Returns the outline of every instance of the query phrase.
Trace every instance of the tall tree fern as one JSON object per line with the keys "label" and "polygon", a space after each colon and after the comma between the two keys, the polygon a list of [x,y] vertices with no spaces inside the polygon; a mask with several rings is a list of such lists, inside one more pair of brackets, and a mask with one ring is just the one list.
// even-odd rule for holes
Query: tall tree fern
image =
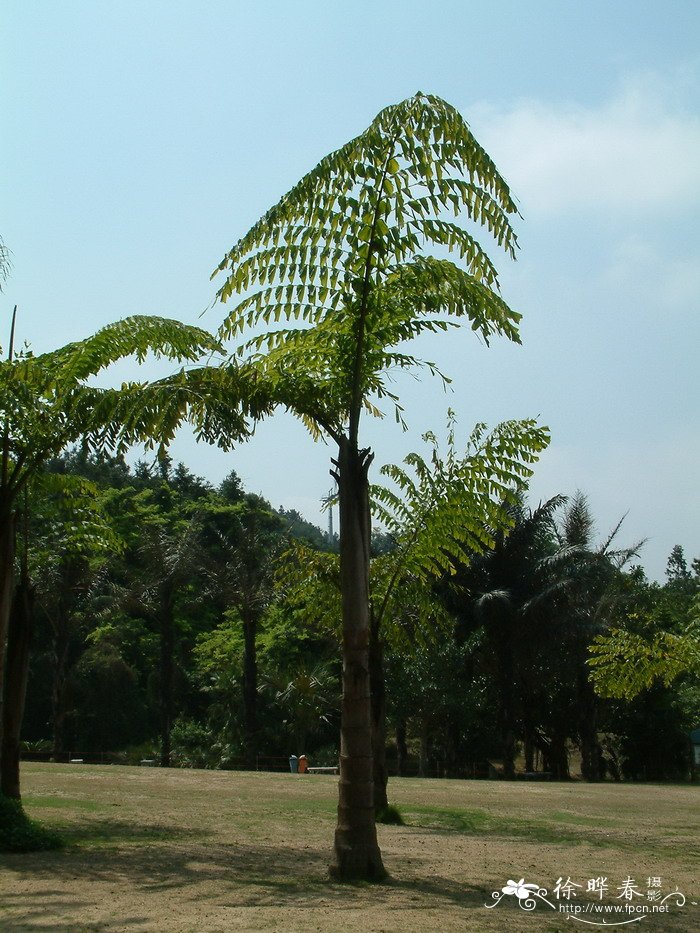
{"label": "tall tree fern", "polygon": [[[14,354],[15,313],[12,324],[7,358],[0,362],[0,707],[5,696],[5,654],[15,585],[14,564],[18,503],[27,486],[50,458],[59,454],[68,444],[83,439],[90,444],[114,447],[137,441],[166,446],[183,419],[191,422],[200,436],[225,446],[248,433],[246,414],[239,405],[239,375],[235,367],[184,369],[154,383],[127,383],[118,388],[96,388],[90,381],[114,362],[130,355],[142,363],[149,353],[190,364],[219,349],[219,342],[204,330],[162,318],[134,316],[105,327],[87,339],[35,357],[29,350]],[[16,755],[1,753],[2,791],[19,797]],[[5,717],[0,709],[0,731]]]}
{"label": "tall tree fern", "polygon": [[219,331],[222,338],[237,339],[256,406],[283,405],[300,417],[314,435],[327,435],[339,445],[334,467],[339,486],[343,656],[340,795],[332,872],[336,877],[378,879],[385,873],[375,835],[368,665],[370,519],[368,473],[373,454],[360,446],[361,411],[379,414],[381,403],[391,403],[398,420],[404,419],[399,399],[388,387],[389,373],[397,368],[437,367],[415,356],[406,343],[426,332],[442,331],[466,321],[486,341],[496,333],[518,341],[518,317],[499,296],[496,269],[484,249],[458,219],[462,217],[486,229],[496,243],[514,258],[517,241],[509,219],[517,210],[507,186],[457,110],[439,98],[422,93],[382,111],[364,132],[325,158],[273,206],[225,256],[216,271],[227,273],[218,295],[222,301],[235,300]]}

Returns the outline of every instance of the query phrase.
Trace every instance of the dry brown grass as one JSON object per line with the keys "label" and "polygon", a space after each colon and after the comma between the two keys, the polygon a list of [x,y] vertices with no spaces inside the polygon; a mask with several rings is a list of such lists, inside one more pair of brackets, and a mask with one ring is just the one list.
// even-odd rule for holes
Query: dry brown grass
{"label": "dry brown grass", "polygon": [[648,876],[661,876],[664,894],[676,886],[689,897],[686,907],[665,916],[650,916],[620,929],[683,933],[700,928],[698,869],[699,788],[670,786],[551,784],[393,779],[390,797],[408,819],[406,827],[379,826],[380,843],[391,880],[380,886],[332,884],[325,878],[335,819],[336,779],[329,777],[86,766],[26,765],[23,772],[26,810],[33,817],[64,831],[70,842],[65,852],[0,856],[0,928],[4,931],[169,931],[207,933],[227,931],[411,931],[570,931],[577,925],[543,905],[526,915],[511,896],[491,910],[484,906],[509,879],[540,883],[550,891],[560,876],[585,884],[586,879],[606,875],[612,889],[630,875],[645,889]]}

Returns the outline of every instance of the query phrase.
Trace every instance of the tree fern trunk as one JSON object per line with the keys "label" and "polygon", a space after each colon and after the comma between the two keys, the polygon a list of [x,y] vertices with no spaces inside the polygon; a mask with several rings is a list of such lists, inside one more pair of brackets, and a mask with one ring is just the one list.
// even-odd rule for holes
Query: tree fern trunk
{"label": "tree fern trunk", "polygon": [[25,703],[31,641],[34,619],[33,605],[35,596],[28,580],[23,580],[15,590],[8,639],[5,690],[5,702],[3,708],[3,722],[0,791],[6,796],[20,799],[20,775],[19,771],[20,749],[20,735]]}
{"label": "tree fern trunk", "polygon": [[375,812],[379,813],[388,806],[387,790],[388,774],[386,759],[386,697],[384,671],[383,644],[379,636],[379,626],[371,612],[371,622],[369,656],[372,720],[372,744],[374,787],[374,800]]}
{"label": "tree fern trunk", "polygon": [[343,642],[343,694],[341,708],[341,743],[338,817],[331,874],[341,880],[379,880],[386,875],[377,841],[375,820],[371,706],[369,669],[369,591],[370,523],[368,473],[370,458],[368,451],[360,452],[344,438],[339,447],[338,474],[340,509],[340,548]]}
{"label": "tree fern trunk", "polygon": [[11,614],[14,585],[15,522],[15,516],[8,503],[0,501],[0,739],[2,735],[2,711],[4,703],[5,687],[6,647]]}

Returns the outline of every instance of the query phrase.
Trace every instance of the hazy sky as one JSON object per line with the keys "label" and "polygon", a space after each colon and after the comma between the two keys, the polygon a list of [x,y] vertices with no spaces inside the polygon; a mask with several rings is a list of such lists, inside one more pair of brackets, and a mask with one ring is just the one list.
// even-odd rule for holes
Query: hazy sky
{"label": "hazy sky", "polygon": [[[700,4],[695,0],[565,0],[426,2],[370,0],[347,2],[156,2],[152,0],[6,0],[1,23],[2,236],[13,254],[13,273],[0,300],[0,328],[5,335],[13,304],[21,306],[20,332],[39,352],[88,335],[107,322],[134,313],[162,314],[194,323],[215,295],[209,274],[229,247],[319,158],[365,128],[381,108],[421,90],[442,96],[459,108],[510,184],[520,204],[520,255],[515,265],[495,253],[505,299],[522,314],[523,347],[479,344],[469,330],[424,341],[420,351],[455,379],[447,396],[435,381],[399,380],[411,430],[405,435],[390,421],[366,426],[379,463],[400,460],[429,428],[441,428],[448,405],[456,410],[465,440],[474,421],[536,416],[550,426],[554,438],[532,481],[532,500],[583,489],[588,495],[602,535],[627,511],[620,542],[648,538],[642,561],[652,576],[661,577],[672,545],[681,543],[689,558],[700,554],[698,375],[700,264]],[[249,489],[319,522],[319,500],[329,488],[328,449],[313,443],[299,425],[282,415],[262,427],[253,442],[227,455],[182,437],[172,453],[215,483],[234,467]],[[214,331],[224,313],[217,305],[200,322]]]}

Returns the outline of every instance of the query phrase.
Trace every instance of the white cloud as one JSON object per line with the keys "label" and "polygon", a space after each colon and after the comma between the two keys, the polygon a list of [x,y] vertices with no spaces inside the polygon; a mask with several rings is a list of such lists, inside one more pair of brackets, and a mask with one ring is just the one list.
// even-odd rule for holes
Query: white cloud
{"label": "white cloud", "polygon": [[700,263],[697,256],[682,257],[665,255],[640,234],[634,233],[618,242],[610,252],[605,282],[614,289],[616,294],[624,293],[634,297],[648,306],[666,310],[683,310],[696,314],[697,298],[700,293]]}
{"label": "white cloud", "polygon": [[700,116],[678,101],[685,96],[685,78],[680,72],[672,82],[657,75],[643,75],[627,80],[616,94],[597,107],[546,104],[535,100],[522,100],[506,111],[498,111],[486,104],[471,109],[475,131],[510,183],[528,216],[538,213],[557,214],[583,207],[637,212],[675,212],[700,202]]}

